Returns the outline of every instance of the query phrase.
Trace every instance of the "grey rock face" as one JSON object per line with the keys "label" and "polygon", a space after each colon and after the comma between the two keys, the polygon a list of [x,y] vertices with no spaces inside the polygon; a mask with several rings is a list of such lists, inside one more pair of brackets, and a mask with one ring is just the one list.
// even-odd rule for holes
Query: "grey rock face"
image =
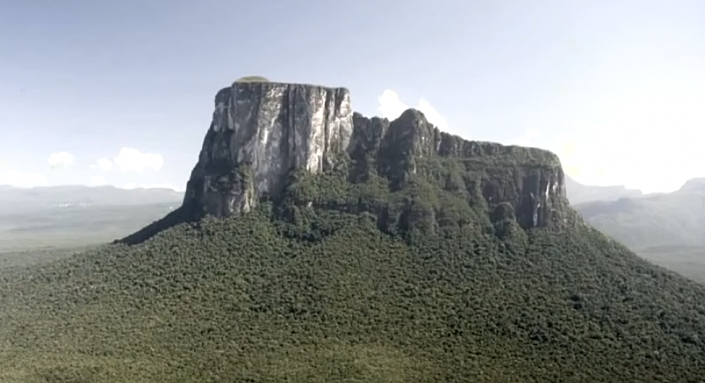
{"label": "grey rock face", "polygon": [[[203,144],[198,163],[192,171],[184,201],[184,206],[190,206],[198,216],[207,214],[223,217],[252,210],[258,198],[275,195],[280,191],[289,172],[294,169],[305,169],[313,173],[320,173],[329,167],[334,156],[347,149],[353,129],[353,116],[348,89],[331,88],[309,85],[277,83],[248,83],[236,82],[230,87],[221,90],[216,96],[212,122]],[[248,172],[248,178],[236,173]]]}
{"label": "grey rock face", "polygon": [[348,147],[348,151],[351,158],[355,159],[355,169],[353,169],[352,179],[356,182],[364,181],[373,169],[376,171],[377,157],[380,151],[380,147],[389,127],[390,123],[388,119],[379,117],[367,118],[358,113],[354,113],[353,118],[353,133]]}
{"label": "grey rock face", "polygon": [[375,173],[389,180],[392,190],[403,188],[419,170],[421,162],[434,157],[453,158],[464,174],[459,182],[473,201],[485,205],[490,219],[498,218],[503,233],[509,235],[517,223],[522,228],[546,227],[558,229],[573,224],[567,202],[564,176],[558,156],[545,150],[466,140],[440,131],[426,120],[421,111],[409,109],[393,122],[382,118],[367,118],[352,111],[348,89],[308,85],[264,82],[237,82],[219,91],[215,98],[215,110],[196,165],[191,174],[182,206],[162,219],[123,240],[127,243],[139,243],[167,228],[182,222],[197,220],[207,215],[226,217],[251,211],[262,198],[276,199],[287,185],[291,171],[301,169],[317,174],[333,168],[335,158],[345,153],[353,160],[349,175],[351,182],[359,182]]}
{"label": "grey rock face", "polygon": [[[468,173],[479,174],[481,193],[490,209],[506,202],[515,213],[516,219],[522,228],[546,227],[559,228],[572,224],[569,220],[564,175],[559,158],[553,153],[542,149],[503,145],[495,143],[471,141],[441,131],[428,122],[422,112],[410,108],[392,123],[378,118],[367,119],[356,115],[351,153],[363,152],[367,150],[376,150],[378,173],[391,181],[391,187],[397,189],[403,187],[417,171],[417,162],[421,159],[435,155],[463,160]],[[352,156],[356,161],[360,161],[359,156]],[[374,135],[371,130],[379,132]]]}

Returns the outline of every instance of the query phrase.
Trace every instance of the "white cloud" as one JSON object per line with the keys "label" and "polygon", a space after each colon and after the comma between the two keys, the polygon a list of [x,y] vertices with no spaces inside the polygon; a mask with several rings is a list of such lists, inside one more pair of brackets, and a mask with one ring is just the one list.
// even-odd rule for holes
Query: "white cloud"
{"label": "white cloud", "polygon": [[91,177],[89,181],[89,186],[103,186],[108,184],[107,180],[104,177],[100,176],[93,176],[95,177]]}
{"label": "white cloud", "polygon": [[441,130],[441,131],[448,132],[448,124],[445,118],[425,99],[421,99],[418,104],[416,108],[422,112],[426,116],[427,120],[433,124]]}
{"label": "white cloud", "polygon": [[104,157],[99,159],[98,158],[97,164],[91,166],[92,169],[100,169],[106,171],[111,171],[113,167],[113,162],[109,159]]}
{"label": "white cloud", "polygon": [[1,172],[0,173],[0,185],[7,185],[27,188],[41,186],[48,186],[49,184],[47,178],[43,174],[33,173],[23,173],[17,170],[10,170]]}
{"label": "white cloud", "polygon": [[99,158],[95,164],[90,165],[90,169],[99,169],[103,171],[110,171],[116,168],[125,172],[142,172],[149,169],[154,170],[160,170],[163,165],[163,157],[157,153],[143,153],[134,148],[122,147],[117,156],[112,159],[105,157]]}
{"label": "white cloud", "polygon": [[394,119],[398,117],[407,109],[408,109],[408,105],[404,104],[399,98],[398,94],[391,90],[385,90],[382,95],[378,98],[379,104],[378,111],[381,112],[382,117],[390,119]]}
{"label": "white cloud", "polygon": [[160,188],[171,189],[175,191],[184,191],[184,189],[169,183],[165,183],[143,184],[137,184],[132,182],[126,184],[121,188],[126,189],[133,189],[140,188],[147,189]]}
{"label": "white cloud", "polygon": [[[147,169],[158,170],[162,167],[164,161],[162,155],[155,153],[142,153],[136,149],[123,147],[113,161],[114,165],[122,171],[127,171],[142,172]],[[108,165],[107,159],[101,159],[99,162],[99,168],[101,165],[101,160],[103,160],[103,167],[112,168],[112,165]]]}
{"label": "white cloud", "polygon": [[543,134],[541,130],[535,128],[531,128],[526,130],[523,136],[511,140],[506,144],[511,145],[524,146],[531,147],[535,147],[537,144],[537,139],[540,139]]}
{"label": "white cloud", "polygon": [[52,169],[62,169],[70,166],[75,163],[75,157],[71,154],[67,152],[63,151],[64,152],[52,153],[48,158],[48,163]]}
{"label": "white cloud", "polygon": [[[397,93],[394,91],[388,89],[378,98],[379,104],[378,110],[382,116],[391,120],[397,118],[406,110],[410,108],[408,105],[401,101]],[[428,121],[443,131],[448,132],[448,124],[445,118],[425,99],[421,99],[414,108],[422,112],[426,117]]]}

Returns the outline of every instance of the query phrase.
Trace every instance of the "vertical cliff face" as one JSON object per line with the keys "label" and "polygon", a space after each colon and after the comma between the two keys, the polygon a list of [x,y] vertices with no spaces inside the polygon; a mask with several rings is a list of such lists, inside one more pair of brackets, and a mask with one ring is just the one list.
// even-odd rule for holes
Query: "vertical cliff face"
{"label": "vertical cliff face", "polygon": [[188,182],[184,205],[196,216],[210,215],[224,217],[251,210],[258,199],[276,195],[282,188],[289,172],[294,169],[304,169],[313,173],[320,173],[329,167],[335,155],[346,150],[353,130],[353,119],[349,92],[343,88],[330,88],[308,85],[276,83],[236,83],[222,90],[216,96],[212,123],[204,141],[200,156]]}
{"label": "vertical cliff face", "polygon": [[361,182],[366,180],[371,173],[376,170],[377,163],[381,145],[390,125],[389,120],[377,117],[367,118],[358,113],[354,113],[353,120],[353,133],[349,144],[348,151],[352,159],[354,159],[354,166],[351,179],[355,182]]}
{"label": "vertical cliff face", "polygon": [[456,160],[463,164],[466,175],[477,180],[486,203],[491,210],[498,206],[504,212],[509,206],[520,226],[525,229],[539,227],[560,228],[570,224],[563,171],[559,159],[555,154],[542,149],[503,145],[494,143],[471,141],[441,131],[428,122],[422,112],[410,108],[392,122],[376,118],[368,119],[356,114],[354,130],[355,139],[351,144],[351,153],[356,161],[367,160],[358,154],[376,150],[377,170],[379,174],[389,179],[392,189],[399,189],[405,186],[418,171],[419,163],[434,156]]}
{"label": "vertical cliff face", "polygon": [[[463,201],[466,210],[471,205],[503,232],[514,232],[513,226],[517,225],[524,229],[543,227],[559,230],[572,224],[566,194],[563,171],[556,155],[545,150],[471,141],[439,131],[418,110],[410,109],[393,121],[377,117],[367,118],[352,111],[349,92],[345,89],[309,85],[263,82],[238,82],[218,92],[215,99],[215,110],[198,159],[189,179],[182,207],[161,220],[123,240],[128,243],[138,243],[166,228],[182,222],[197,220],[207,215],[226,217],[249,212],[263,199],[276,200],[289,185],[294,170],[303,170],[317,175],[333,168],[335,160],[348,156],[351,160],[346,182],[356,184],[378,176],[388,181],[389,193],[402,193],[413,180],[424,179],[438,189],[435,193],[446,193]],[[404,227],[413,216],[423,217],[424,224],[433,231],[435,217],[449,214],[445,206],[413,206],[416,197],[406,196],[409,205],[392,207],[377,204],[370,212],[384,216]],[[455,217],[456,225],[469,220]],[[342,204],[339,195],[336,202],[327,206]],[[349,206],[343,210],[354,211],[358,208]],[[398,209],[407,209],[406,215]]]}

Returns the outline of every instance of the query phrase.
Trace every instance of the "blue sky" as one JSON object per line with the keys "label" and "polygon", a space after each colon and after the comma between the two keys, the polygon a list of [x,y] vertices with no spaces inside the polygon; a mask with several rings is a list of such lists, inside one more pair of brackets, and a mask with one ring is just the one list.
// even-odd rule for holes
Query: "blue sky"
{"label": "blue sky", "polygon": [[404,106],[420,107],[441,128],[469,139],[544,147],[558,153],[568,174],[583,182],[597,185],[620,184],[650,192],[675,190],[688,179],[705,175],[705,1],[502,1],[386,0],[326,1],[140,0],[100,1],[0,0],[0,184],[37,185],[108,183],[119,186],[171,184],[182,188],[195,161],[210,120],[215,92],[243,75],[258,74],[277,81],[318,83],[350,88],[355,109],[365,114],[395,117]]}

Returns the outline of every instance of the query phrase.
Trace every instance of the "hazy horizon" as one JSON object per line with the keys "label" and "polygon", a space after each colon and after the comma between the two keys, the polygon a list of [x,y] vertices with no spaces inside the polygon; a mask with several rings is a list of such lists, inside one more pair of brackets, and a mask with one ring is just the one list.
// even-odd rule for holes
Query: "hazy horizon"
{"label": "hazy horizon", "polygon": [[316,83],[350,88],[354,109],[364,114],[395,118],[405,107],[416,107],[441,129],[469,139],[541,147],[559,154],[567,175],[586,185],[622,185],[648,193],[676,191],[687,180],[705,176],[705,152],[701,149],[705,116],[705,3],[698,1],[596,1],[583,3],[554,1],[434,2],[417,0],[361,1],[348,3],[272,1],[254,3],[215,1],[88,2],[75,0],[60,2],[0,0],[4,8],[0,20],[0,125],[5,134],[0,143],[0,184],[29,187],[72,184],[184,188],[210,122],[215,92],[242,75],[261,75],[275,81]]}

